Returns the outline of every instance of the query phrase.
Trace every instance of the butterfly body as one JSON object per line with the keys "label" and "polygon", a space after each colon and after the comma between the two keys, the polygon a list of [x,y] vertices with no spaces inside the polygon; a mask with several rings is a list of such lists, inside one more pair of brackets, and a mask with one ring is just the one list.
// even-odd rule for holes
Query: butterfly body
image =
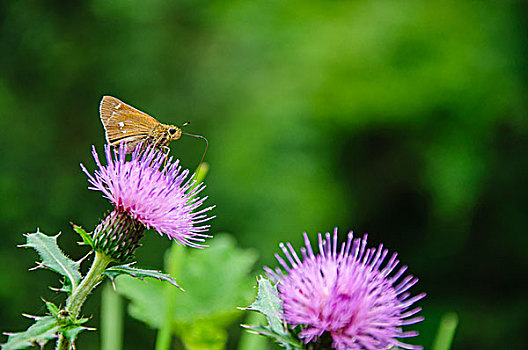
{"label": "butterfly body", "polygon": [[159,123],[154,130],[150,133],[146,139],[146,143],[154,146],[159,148],[163,148],[168,147],[171,141],[176,140],[180,138],[182,133],[180,128],[173,125],[170,125]]}
{"label": "butterfly body", "polygon": [[126,143],[125,153],[131,153],[138,147],[149,145],[162,149],[168,150],[168,146],[171,141],[177,140],[181,137],[182,133],[181,129],[176,126],[161,123],[146,113],[142,112],[114,97],[110,96],[104,96],[101,101],[100,106],[100,117],[105,130],[105,135],[108,143],[113,146],[118,146],[122,143]]}

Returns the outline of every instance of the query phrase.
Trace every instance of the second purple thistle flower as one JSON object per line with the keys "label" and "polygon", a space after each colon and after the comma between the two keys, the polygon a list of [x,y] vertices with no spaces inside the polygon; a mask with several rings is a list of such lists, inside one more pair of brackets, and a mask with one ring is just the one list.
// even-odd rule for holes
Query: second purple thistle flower
{"label": "second purple thistle flower", "polygon": [[398,339],[416,336],[418,332],[410,331],[403,331],[401,327],[422,321],[423,317],[412,317],[420,311],[419,307],[409,310],[410,306],[424,297],[425,293],[410,297],[408,290],[419,280],[409,275],[398,282],[406,270],[406,265],[393,274],[399,262],[395,253],[382,265],[389,252],[381,245],[377,248],[366,248],[366,235],[361,239],[353,239],[352,232],[348,233],[348,240],[338,249],[338,236],[336,228],[333,237],[327,232],[325,239],[319,234],[319,254],[314,254],[308,236],[304,233],[305,247],[301,248],[301,259],[289,243],[280,245],[287,261],[276,253],[276,257],[283,269],[272,270],[266,267],[267,276],[277,283],[279,295],[282,301],[285,321],[293,328],[301,326],[299,336],[306,344],[313,343],[315,349],[331,347],[335,349],[386,349],[392,346],[407,349],[419,349],[423,347],[403,343]]}
{"label": "second purple thistle flower", "polygon": [[118,152],[105,145],[106,166],[102,164],[95,149],[92,152],[97,167],[93,175],[81,164],[83,170],[87,175],[91,185],[90,189],[101,191],[115,206],[115,213],[121,213],[147,229],[153,228],[161,235],[165,235],[181,244],[197,248],[202,248],[210,226],[204,223],[210,220],[215,216],[207,216],[207,212],[214,208],[214,205],[200,209],[207,197],[198,198],[198,194],[206,187],[203,183],[197,184],[189,174],[188,170],[182,170],[178,160],[173,161],[171,156],[167,161],[164,153],[155,148],[139,149],[133,152],[131,160],[126,161],[126,156],[122,144]]}

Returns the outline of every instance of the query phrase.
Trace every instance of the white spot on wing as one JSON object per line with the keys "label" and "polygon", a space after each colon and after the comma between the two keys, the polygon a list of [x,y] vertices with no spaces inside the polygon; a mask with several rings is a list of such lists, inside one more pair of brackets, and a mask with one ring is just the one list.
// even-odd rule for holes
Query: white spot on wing
{"label": "white spot on wing", "polygon": [[119,104],[115,106],[115,108],[116,110],[120,108],[121,107],[121,103],[117,103]]}
{"label": "white spot on wing", "polygon": [[118,124],[120,128],[123,128],[124,127],[124,123],[123,122],[119,122]]}

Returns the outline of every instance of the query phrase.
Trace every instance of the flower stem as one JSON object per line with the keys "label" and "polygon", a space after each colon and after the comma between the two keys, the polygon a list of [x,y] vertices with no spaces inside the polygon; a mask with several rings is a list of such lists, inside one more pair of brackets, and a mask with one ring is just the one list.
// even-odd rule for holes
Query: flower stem
{"label": "flower stem", "polygon": [[101,321],[100,325],[101,339],[101,350],[123,350],[123,325],[124,321],[122,297],[116,292],[110,282],[105,282],[102,293],[101,306]]}
{"label": "flower stem", "polygon": [[[73,291],[71,296],[67,302],[66,309],[73,319],[77,319],[81,308],[87,297],[95,287],[102,279],[103,275],[102,275],[109,263],[113,261],[113,259],[101,252],[96,252],[94,260],[90,269],[78,287]],[[57,343],[56,350],[69,350],[71,346],[69,341],[62,332]]]}
{"label": "flower stem", "polygon": [[[164,321],[158,333],[156,341],[155,350],[166,350],[170,349],[174,330],[172,326],[175,311],[174,300],[175,291],[172,285],[166,285],[164,290],[165,294],[165,306]],[[183,247],[179,246],[174,242],[169,249],[169,251],[165,259],[165,267],[168,273],[173,276],[178,275],[182,267],[182,264],[185,258],[185,251]]]}

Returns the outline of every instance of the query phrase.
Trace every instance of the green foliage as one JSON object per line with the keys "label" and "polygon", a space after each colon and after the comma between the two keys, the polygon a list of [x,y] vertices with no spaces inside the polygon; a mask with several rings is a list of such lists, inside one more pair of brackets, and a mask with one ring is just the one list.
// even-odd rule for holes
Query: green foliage
{"label": "green foliage", "polygon": [[211,242],[211,246],[203,250],[195,249],[188,251],[181,247],[174,248],[179,256],[184,254],[179,264],[177,276],[180,283],[187,291],[183,292],[172,289],[175,293],[169,293],[169,300],[166,299],[167,291],[161,281],[150,280],[145,283],[126,277],[121,277],[116,280],[117,290],[131,300],[129,311],[132,316],[158,329],[164,327],[166,309],[173,310],[169,318],[174,334],[180,337],[188,349],[222,349],[227,339],[226,328],[242,314],[236,307],[248,302],[251,296],[251,279],[247,276],[256,259],[254,251],[237,248],[233,239],[229,235],[215,235]]}
{"label": "green foliage", "polygon": [[274,340],[283,347],[290,350],[302,349],[304,348],[300,341],[290,331],[283,320],[283,314],[282,305],[276,286],[272,285],[270,281],[264,277],[260,276],[258,280],[258,293],[255,302],[245,309],[260,312],[267,318],[268,324],[263,326],[259,325],[255,325],[243,326],[252,332],[269,337]]}
{"label": "green foliage", "polygon": [[[90,144],[100,149],[105,141],[98,113],[100,96],[110,93],[168,123],[192,122],[185,131],[206,136],[211,143],[205,159],[213,166],[205,192],[217,206],[213,227],[230,230],[243,246],[257,249],[264,263],[271,264],[279,241],[300,240],[299,232],[315,233],[336,227],[370,233],[372,238],[398,252],[426,285],[428,294],[435,295],[424,309],[426,321],[417,325],[420,344],[431,344],[436,332],[436,323],[446,310],[456,310],[462,322],[457,329],[456,348],[481,349],[525,349],[526,292],[519,287],[526,275],[527,219],[526,151],[528,147],[526,5],[522,0],[486,2],[463,0],[428,1],[211,1],[124,1],[48,2],[5,0],[0,5],[0,164],[0,231],[3,237],[0,253],[0,324],[17,329],[24,327],[19,310],[36,310],[47,289],[35,287],[34,274],[13,271],[31,263],[28,254],[12,249],[36,219],[41,228],[58,227],[65,233],[70,219],[89,227],[101,213],[100,195],[89,192],[78,162],[91,163]],[[171,154],[181,159],[184,168],[196,169],[203,151],[202,141],[185,136],[171,145]],[[160,267],[168,241],[149,236],[141,250],[142,264]],[[128,324],[126,349],[146,349],[153,344],[152,333],[140,332],[138,324]],[[81,256],[85,248],[74,246],[74,238],[61,236],[73,257]],[[98,336],[83,337],[85,348],[98,349]],[[95,303],[85,305],[88,314],[97,312]],[[43,285],[55,275],[39,274]]]}
{"label": "green foliage", "polygon": [[[89,320],[86,318],[77,319],[73,317],[66,311],[61,309],[54,304],[48,301],[44,301],[50,316],[29,316],[36,322],[23,332],[9,334],[8,342],[2,346],[2,350],[11,349],[23,349],[37,344],[42,347],[50,340],[58,338],[59,334],[64,334],[67,339],[73,344],[78,334],[82,331],[88,329],[81,325]],[[38,229],[36,233],[26,234],[26,243],[20,247],[35,249],[43,261],[38,262],[37,268],[47,268],[66,277],[63,287],[56,291],[64,291],[70,294],[76,289],[81,279],[81,275],[79,271],[80,261],[73,261],[63,254],[57,244],[57,239],[59,235],[53,236],[44,235]]]}
{"label": "green foliage", "polygon": [[51,316],[40,317],[32,316],[35,321],[35,323],[28,328],[25,332],[14,333],[8,334],[9,336],[7,343],[1,346],[2,350],[9,350],[22,349],[37,345],[42,347],[49,341],[57,338],[57,334],[60,328],[55,317]]}
{"label": "green foliage", "polygon": [[282,303],[278,295],[278,292],[276,286],[272,285],[270,281],[261,276],[257,280],[257,289],[258,287],[257,300],[244,310],[251,310],[259,312],[266,316],[271,330],[281,335],[288,333],[284,326],[283,317]]}
{"label": "green foliage", "polygon": [[45,301],[46,306],[52,317],[54,317],[59,328],[57,333],[63,333],[70,343],[74,344],[77,336],[81,331],[85,330],[89,330],[91,329],[83,326],[81,326],[89,320],[88,318],[83,318],[75,319],[68,311],[60,309],[54,304],[50,302]]}
{"label": "green foliage", "polygon": [[85,231],[81,226],[76,225],[72,223],[72,224],[74,231],[80,235],[83,241],[83,244],[85,244],[93,248],[94,246],[93,240],[90,234]]}
{"label": "green foliage", "polygon": [[138,281],[131,277],[123,276],[116,281],[116,290],[121,294],[125,296],[133,302],[129,306],[129,313],[134,317],[146,323],[153,328],[161,328],[165,307],[163,298],[164,292],[164,285],[161,281],[155,280],[148,280],[145,282]]}
{"label": "green foliage", "polygon": [[81,279],[81,275],[79,271],[80,261],[74,261],[65,256],[57,245],[57,239],[59,235],[53,236],[48,236],[37,230],[37,232],[25,235],[27,240],[25,245],[21,245],[21,247],[30,247],[36,250],[39,254],[42,260],[38,264],[36,268],[47,268],[60,274],[66,277],[66,281],[65,285],[71,286],[71,289],[75,289]]}
{"label": "green foliage", "polygon": [[7,343],[2,345],[1,350],[8,350],[23,349],[37,345],[43,348],[48,341],[56,340],[59,334],[63,333],[69,341],[73,344],[81,331],[90,329],[81,325],[89,320],[85,318],[74,320],[70,316],[66,311],[60,309],[51,302],[45,301],[45,303],[50,315],[41,317],[37,316],[26,316],[35,320],[35,323],[24,332],[10,333],[8,339]]}
{"label": "green foliage", "polygon": [[130,266],[135,263],[130,263],[122,265],[113,266],[106,269],[104,273],[107,276],[114,282],[117,276],[126,275],[142,280],[148,277],[157,279],[161,281],[165,281],[168,282],[174,286],[179,287],[174,278],[168,275],[156,270],[139,269]]}
{"label": "green foliage", "polygon": [[176,325],[175,332],[181,339],[187,350],[221,350],[225,349],[227,338],[227,333],[225,329],[229,324],[225,322],[218,323],[214,320],[197,319],[195,323],[188,323],[184,325]]}

